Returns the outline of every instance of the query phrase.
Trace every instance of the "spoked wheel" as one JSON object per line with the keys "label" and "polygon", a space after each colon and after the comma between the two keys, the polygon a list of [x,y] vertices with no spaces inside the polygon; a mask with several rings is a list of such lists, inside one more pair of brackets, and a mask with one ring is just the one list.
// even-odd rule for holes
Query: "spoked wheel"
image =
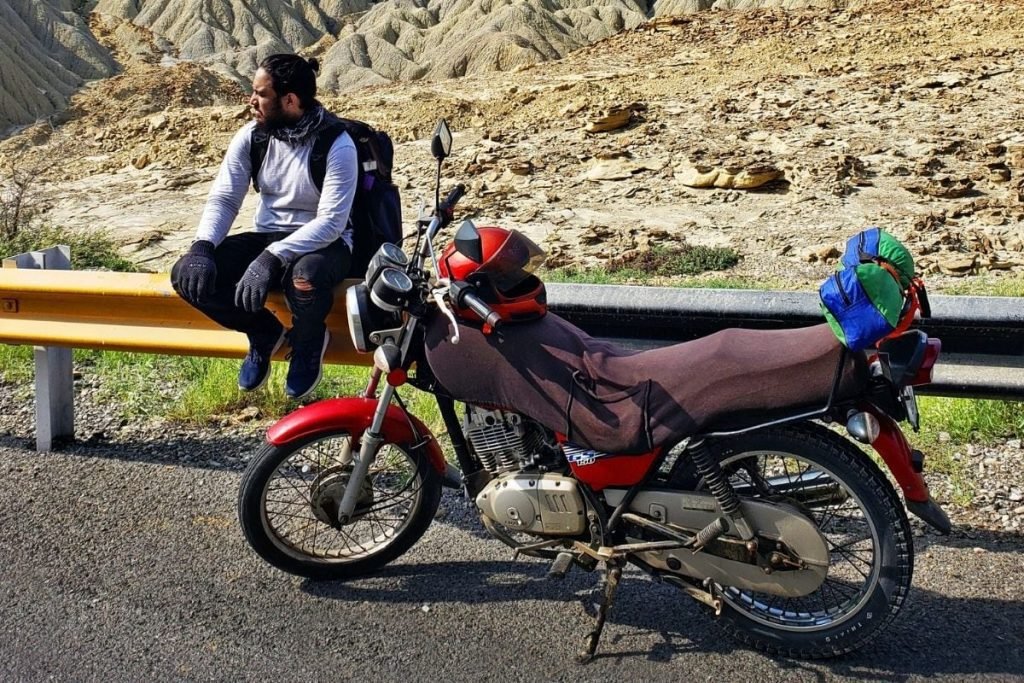
{"label": "spoked wheel", "polygon": [[[737,640],[770,653],[807,658],[831,657],[858,649],[878,635],[895,617],[906,597],[911,582],[913,559],[911,532],[904,508],[888,480],[865,454],[842,437],[818,425],[804,423],[731,438],[708,444],[739,496],[782,503],[799,510],[816,524],[828,546],[830,561],[825,581],[812,594],[791,598],[725,586],[719,588],[725,605],[720,623]],[[676,483],[694,476],[682,467]]]}
{"label": "spoked wheel", "polygon": [[352,439],[347,433],[323,434],[282,447],[266,444],[249,465],[243,477],[239,498],[239,518],[246,540],[263,559],[282,570],[314,579],[346,579],[368,574],[403,554],[421,537],[434,517],[441,496],[441,476],[420,450],[397,444],[382,445],[359,491],[353,518],[346,526],[337,523],[337,513],[352,471]]}

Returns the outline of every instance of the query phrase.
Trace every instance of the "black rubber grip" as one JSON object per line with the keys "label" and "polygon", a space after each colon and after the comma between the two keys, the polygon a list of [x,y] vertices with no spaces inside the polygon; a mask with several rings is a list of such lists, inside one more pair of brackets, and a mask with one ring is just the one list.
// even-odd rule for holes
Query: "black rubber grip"
{"label": "black rubber grip", "polygon": [[473,292],[472,286],[461,282],[452,283],[452,290],[454,294],[455,301],[458,306],[468,308],[483,320],[486,325],[495,328],[501,323],[501,317]]}
{"label": "black rubber grip", "polygon": [[454,188],[440,205],[439,210],[447,214],[449,214],[460,199],[465,195],[466,191],[465,185],[460,183]]}

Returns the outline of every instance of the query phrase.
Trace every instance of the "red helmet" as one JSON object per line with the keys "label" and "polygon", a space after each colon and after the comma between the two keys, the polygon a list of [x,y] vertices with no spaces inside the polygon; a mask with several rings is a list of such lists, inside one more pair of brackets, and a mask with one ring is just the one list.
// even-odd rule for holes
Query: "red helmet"
{"label": "red helmet", "polygon": [[[455,281],[464,281],[476,286],[478,295],[506,322],[534,320],[545,315],[547,311],[545,286],[532,272],[544,261],[545,254],[537,245],[518,231],[495,227],[477,228],[467,220],[459,229],[454,239],[444,250],[439,260],[438,269],[440,276]],[[472,311],[460,309],[457,313],[467,320],[479,320]]]}

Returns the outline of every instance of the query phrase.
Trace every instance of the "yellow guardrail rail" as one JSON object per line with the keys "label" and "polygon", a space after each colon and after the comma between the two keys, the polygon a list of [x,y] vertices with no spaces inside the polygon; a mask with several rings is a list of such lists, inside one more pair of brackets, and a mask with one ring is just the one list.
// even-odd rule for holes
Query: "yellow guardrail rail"
{"label": "yellow guardrail rail", "polygon": [[[243,334],[221,328],[189,305],[174,292],[167,273],[147,274],[85,271],[0,268],[0,343],[51,346],[180,355],[243,357],[249,345]],[[334,307],[326,321],[333,337],[324,360],[336,364],[369,365],[371,356],[357,353],[352,346],[345,313],[344,289],[358,281],[347,280],[337,288]],[[286,326],[290,326],[290,313],[281,293],[272,293],[267,306]],[[279,351],[279,359],[289,349]]]}

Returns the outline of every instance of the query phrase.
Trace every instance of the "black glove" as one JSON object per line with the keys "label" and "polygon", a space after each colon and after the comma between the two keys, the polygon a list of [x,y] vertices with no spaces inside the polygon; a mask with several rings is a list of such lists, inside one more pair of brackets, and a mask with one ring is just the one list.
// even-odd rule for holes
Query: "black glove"
{"label": "black glove", "polygon": [[249,266],[236,288],[235,297],[235,305],[251,313],[261,310],[264,306],[268,295],[271,282],[280,278],[284,266],[280,259],[269,251],[263,251]]}
{"label": "black glove", "polygon": [[180,292],[188,301],[199,302],[214,294],[217,269],[213,256],[215,247],[212,242],[205,240],[198,240],[192,244],[190,250],[179,259],[177,266],[177,286]]}

